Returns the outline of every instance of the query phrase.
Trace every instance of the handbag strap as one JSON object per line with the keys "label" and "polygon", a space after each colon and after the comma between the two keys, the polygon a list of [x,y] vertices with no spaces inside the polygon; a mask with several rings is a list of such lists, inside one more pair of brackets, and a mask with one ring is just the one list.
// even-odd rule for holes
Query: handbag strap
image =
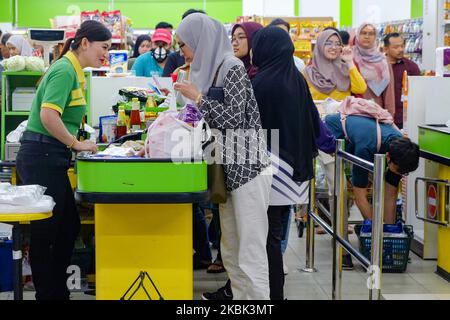
{"label": "handbag strap", "polygon": [[215,74],[213,82],[213,87],[215,87],[217,82],[218,75],[222,66],[224,62],[223,60],[220,65],[218,67]]}

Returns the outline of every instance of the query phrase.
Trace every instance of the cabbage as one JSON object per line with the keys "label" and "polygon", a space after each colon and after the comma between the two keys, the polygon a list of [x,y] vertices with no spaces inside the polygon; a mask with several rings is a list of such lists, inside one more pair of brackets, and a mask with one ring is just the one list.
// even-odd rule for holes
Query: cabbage
{"label": "cabbage", "polygon": [[25,68],[25,58],[17,55],[18,56],[14,56],[3,61],[3,64],[5,71],[23,71]]}
{"label": "cabbage", "polygon": [[25,57],[25,69],[28,71],[44,72],[45,71],[45,67],[43,59],[38,57],[31,56],[29,57]]}

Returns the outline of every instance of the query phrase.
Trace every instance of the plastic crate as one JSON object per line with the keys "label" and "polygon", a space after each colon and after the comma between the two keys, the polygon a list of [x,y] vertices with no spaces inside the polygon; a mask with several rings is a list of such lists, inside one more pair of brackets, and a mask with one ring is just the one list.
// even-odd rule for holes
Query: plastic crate
{"label": "plastic crate", "polygon": [[[402,273],[406,271],[409,259],[409,255],[411,240],[413,237],[413,226],[404,224],[403,229],[407,236],[405,237],[393,237],[385,236],[383,239],[383,253],[382,262],[383,264],[382,271],[386,273]],[[361,235],[360,232],[362,225],[355,225],[355,231],[359,240],[359,250],[367,259],[371,260],[371,234],[365,235]]]}

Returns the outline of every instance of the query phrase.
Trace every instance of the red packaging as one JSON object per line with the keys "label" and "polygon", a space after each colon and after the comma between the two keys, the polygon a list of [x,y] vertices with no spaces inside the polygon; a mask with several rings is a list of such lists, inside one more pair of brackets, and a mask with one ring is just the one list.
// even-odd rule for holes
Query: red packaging
{"label": "red packaging", "polygon": [[96,11],[85,11],[81,12],[80,19],[81,23],[85,22],[83,21],[92,20],[99,21],[101,20],[101,16],[99,10],[94,10]]}
{"label": "red packaging", "polygon": [[120,10],[114,10],[116,11],[105,12],[107,11],[102,12],[102,21],[105,25],[111,32],[113,37],[113,39],[120,39],[122,34],[122,18]]}

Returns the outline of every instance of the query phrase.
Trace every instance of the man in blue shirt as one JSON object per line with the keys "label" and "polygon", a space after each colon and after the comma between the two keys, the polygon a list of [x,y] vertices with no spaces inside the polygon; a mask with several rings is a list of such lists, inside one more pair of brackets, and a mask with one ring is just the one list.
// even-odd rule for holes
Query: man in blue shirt
{"label": "man in blue shirt", "polygon": [[161,29],[156,29],[152,37],[152,50],[138,57],[133,65],[132,70],[135,70],[136,76],[142,76],[147,77],[158,76],[158,77],[162,76],[163,70],[167,60],[170,50],[172,39],[171,33],[169,30],[160,28]]}
{"label": "man in blue shirt", "polygon": [[[375,119],[362,116],[353,115],[347,116],[346,123],[346,128],[348,139],[346,142],[346,150],[358,157],[373,163],[375,153],[386,154],[388,169],[386,173],[384,216],[385,223],[395,224],[396,214],[396,203],[399,185],[402,176],[417,169],[419,160],[419,147],[409,139],[404,137],[394,126],[380,123],[381,129],[381,148],[377,153],[377,127]],[[372,207],[367,198],[367,188],[369,183],[368,174],[366,170],[355,165],[353,166],[352,181],[355,200],[358,207],[365,219],[372,219]],[[325,121],[328,127],[337,139],[344,139],[345,135],[341,124],[340,114],[334,114],[326,117]]]}

